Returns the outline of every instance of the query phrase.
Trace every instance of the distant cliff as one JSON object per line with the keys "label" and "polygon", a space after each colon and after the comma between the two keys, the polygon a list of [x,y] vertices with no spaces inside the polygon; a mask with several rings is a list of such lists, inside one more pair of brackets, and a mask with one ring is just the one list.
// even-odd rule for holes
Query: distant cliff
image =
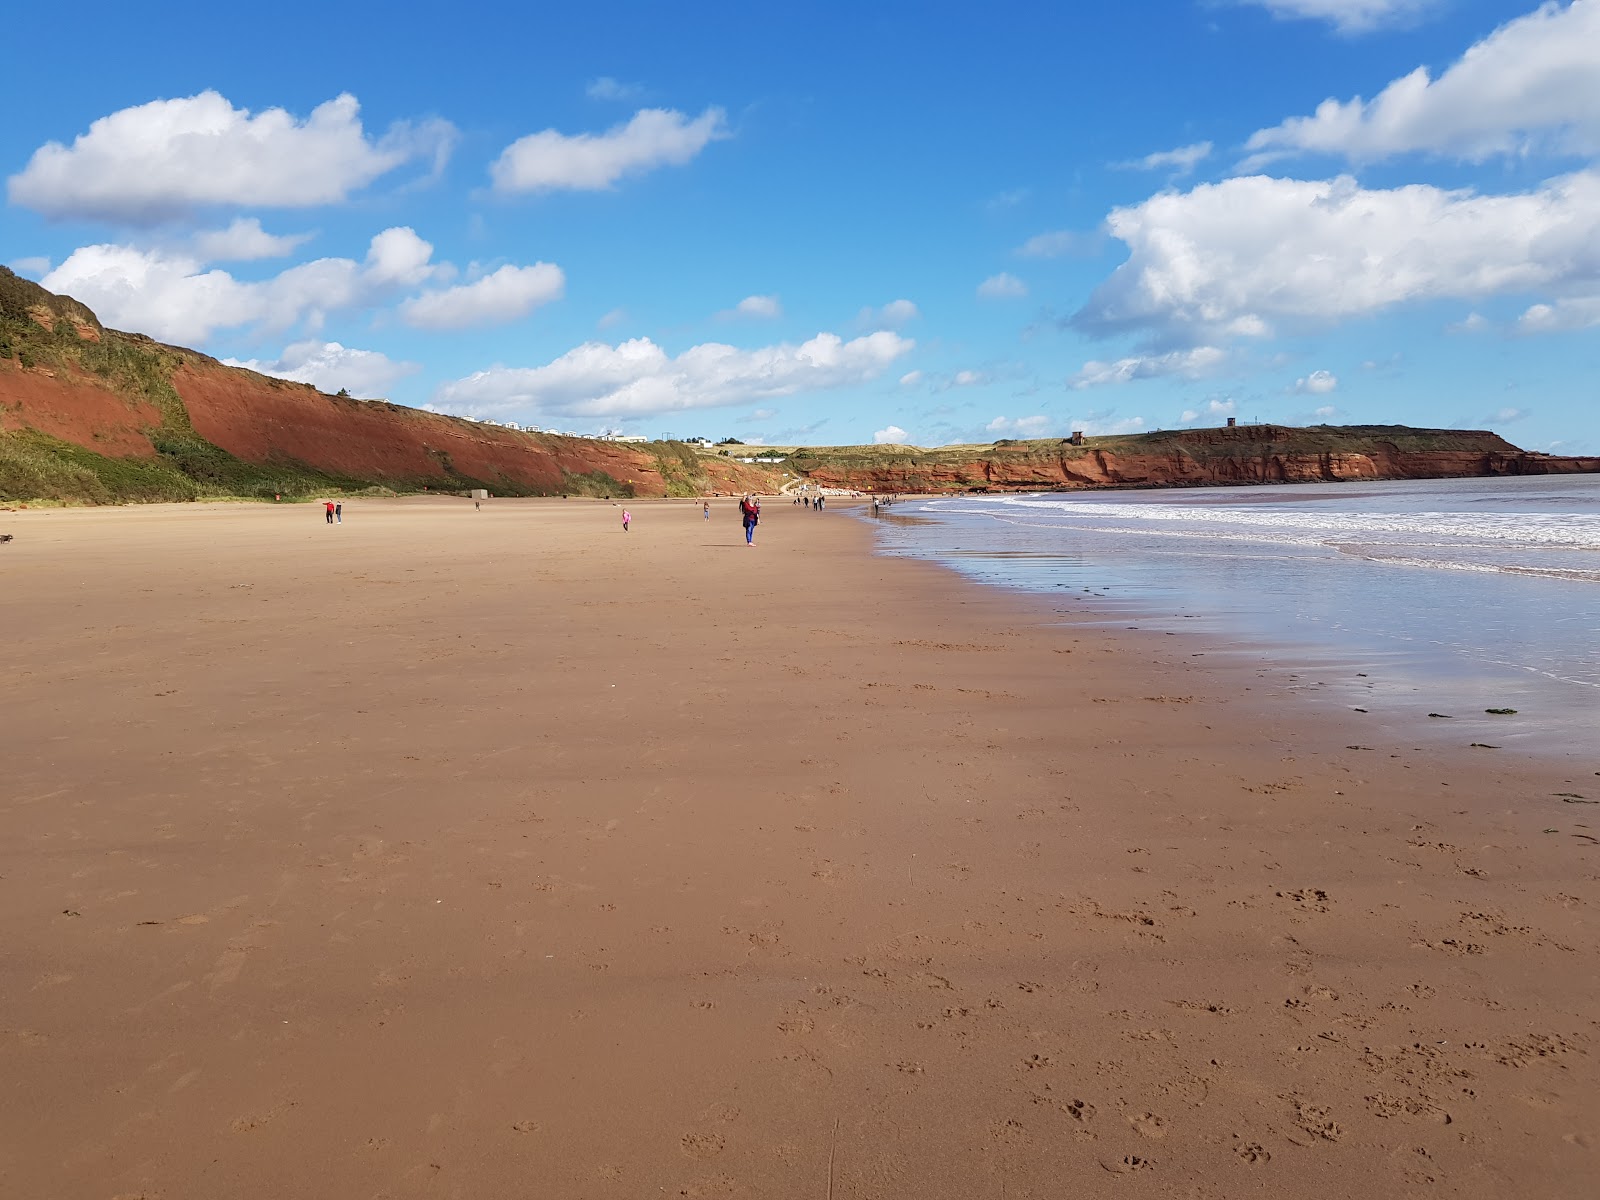
{"label": "distant cliff", "polygon": [[1408,428],[1401,426],[1294,427],[1251,425],[1082,439],[1081,445],[1064,439],[997,442],[987,446],[959,446],[929,449],[900,446],[800,448],[790,452],[789,465],[807,478],[822,485],[878,492],[970,492],[1118,487],[1156,487],[1600,472],[1600,457],[1558,457],[1523,451],[1491,432]]}
{"label": "distant cliff", "polygon": [[203,496],[302,496],[377,490],[399,492],[489,490],[498,495],[665,496],[775,489],[781,477],[764,467],[742,464],[676,443],[631,445],[516,431],[382,402],[327,395],[312,387],[229,367],[196,352],[104,328],[89,308],[0,269],[0,500],[51,499],[95,503],[194,499]]}

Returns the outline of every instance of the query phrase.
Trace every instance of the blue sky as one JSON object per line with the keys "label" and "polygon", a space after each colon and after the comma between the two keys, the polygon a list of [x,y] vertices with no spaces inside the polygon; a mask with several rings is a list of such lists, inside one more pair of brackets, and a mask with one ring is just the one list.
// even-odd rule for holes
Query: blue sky
{"label": "blue sky", "polygon": [[1600,450],[1600,0],[1152,0],[1107,6],[968,4],[478,6],[456,18],[289,1],[263,21],[209,5],[164,4],[129,22],[121,5],[28,6],[7,18],[15,52],[0,83],[1,261],[93,306],[106,322],[334,390],[544,427],[819,444],[974,441],[1252,420],[1492,427],[1523,446],[1572,453]]}

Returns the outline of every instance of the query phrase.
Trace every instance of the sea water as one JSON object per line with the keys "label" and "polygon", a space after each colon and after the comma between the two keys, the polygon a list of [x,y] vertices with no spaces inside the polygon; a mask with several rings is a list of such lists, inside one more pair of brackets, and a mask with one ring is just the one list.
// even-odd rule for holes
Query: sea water
{"label": "sea water", "polygon": [[[904,500],[885,509],[878,525],[885,552],[937,560],[983,582],[1056,595],[1062,620],[1217,634],[1232,651],[1278,669],[1282,682],[1379,715],[1417,720],[1432,733],[1600,757],[1600,475],[1150,490]],[[1516,708],[1516,716],[1489,716],[1487,708]]]}

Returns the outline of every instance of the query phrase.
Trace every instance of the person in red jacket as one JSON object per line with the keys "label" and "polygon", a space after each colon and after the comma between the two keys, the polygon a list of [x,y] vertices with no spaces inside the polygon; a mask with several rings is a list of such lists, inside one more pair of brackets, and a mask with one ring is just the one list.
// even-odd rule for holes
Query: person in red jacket
{"label": "person in red jacket", "polygon": [[325,501],[326,514],[325,515],[326,523],[330,524],[334,523],[335,515],[335,504],[331,501]]}
{"label": "person in red jacket", "polygon": [[753,546],[753,539],[756,526],[759,522],[760,510],[759,501],[747,493],[740,503],[740,508],[746,538],[747,546]]}

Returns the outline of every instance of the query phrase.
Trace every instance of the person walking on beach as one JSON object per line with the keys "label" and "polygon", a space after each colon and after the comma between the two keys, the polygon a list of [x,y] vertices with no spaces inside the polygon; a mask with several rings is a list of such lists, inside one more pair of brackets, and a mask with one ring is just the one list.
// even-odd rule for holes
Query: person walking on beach
{"label": "person walking on beach", "polygon": [[335,504],[331,501],[325,501],[325,522],[329,524],[334,524]]}
{"label": "person walking on beach", "polygon": [[336,524],[342,524],[342,501],[337,501],[334,506],[334,516]]}
{"label": "person walking on beach", "polygon": [[624,507],[622,514],[622,528],[625,533],[629,531],[631,519],[631,513]]}
{"label": "person walking on beach", "polygon": [[709,523],[710,515],[710,511],[709,502],[705,502],[703,505],[703,520]]}
{"label": "person walking on beach", "polygon": [[740,505],[747,546],[753,546],[753,540],[755,529],[759,521],[760,507],[758,500],[751,496],[746,494]]}

